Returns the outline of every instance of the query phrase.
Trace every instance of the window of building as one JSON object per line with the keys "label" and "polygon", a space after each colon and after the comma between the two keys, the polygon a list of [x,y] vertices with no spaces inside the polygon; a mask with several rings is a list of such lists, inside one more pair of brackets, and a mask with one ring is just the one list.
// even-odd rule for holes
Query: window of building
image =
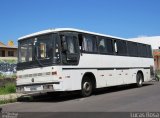
{"label": "window of building", "polygon": [[8,56],[13,57],[14,55],[14,51],[8,51]]}
{"label": "window of building", "polygon": [[5,50],[0,50],[0,57],[5,57]]}

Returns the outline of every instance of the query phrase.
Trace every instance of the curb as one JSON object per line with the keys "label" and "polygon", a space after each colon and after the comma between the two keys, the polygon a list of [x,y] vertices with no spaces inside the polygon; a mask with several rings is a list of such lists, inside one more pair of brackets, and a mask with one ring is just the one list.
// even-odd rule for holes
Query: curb
{"label": "curb", "polygon": [[22,96],[24,94],[13,93],[11,94],[0,95],[0,101],[8,100],[17,99],[17,98]]}

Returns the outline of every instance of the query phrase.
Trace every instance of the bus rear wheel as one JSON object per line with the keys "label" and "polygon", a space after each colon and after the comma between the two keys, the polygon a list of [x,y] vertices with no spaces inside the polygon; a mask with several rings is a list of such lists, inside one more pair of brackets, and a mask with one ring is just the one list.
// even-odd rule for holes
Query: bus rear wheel
{"label": "bus rear wheel", "polygon": [[142,73],[138,72],[136,76],[136,83],[137,87],[141,87],[143,84],[143,77]]}
{"label": "bus rear wheel", "polygon": [[91,95],[93,90],[93,86],[92,82],[89,77],[84,77],[83,82],[82,80],[82,84],[81,93],[83,97],[87,97]]}

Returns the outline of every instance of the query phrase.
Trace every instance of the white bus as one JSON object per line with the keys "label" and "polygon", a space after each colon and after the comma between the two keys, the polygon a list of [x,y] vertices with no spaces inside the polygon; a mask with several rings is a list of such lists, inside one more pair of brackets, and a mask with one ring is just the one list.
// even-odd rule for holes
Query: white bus
{"label": "white bus", "polygon": [[39,32],[35,33],[19,38],[18,43],[18,53],[17,76],[17,92],[44,92],[67,91],[71,91],[80,90],[82,95],[86,97],[91,95],[94,89],[98,88],[121,85],[126,84],[130,84],[134,83],[138,86],[142,86],[143,81],[150,81],[151,79],[154,62],[152,56],[152,51],[150,45],[128,41],[121,38],[111,36],[102,34],[85,31],[76,29],[68,28],[60,28],[56,29],[52,29]]}

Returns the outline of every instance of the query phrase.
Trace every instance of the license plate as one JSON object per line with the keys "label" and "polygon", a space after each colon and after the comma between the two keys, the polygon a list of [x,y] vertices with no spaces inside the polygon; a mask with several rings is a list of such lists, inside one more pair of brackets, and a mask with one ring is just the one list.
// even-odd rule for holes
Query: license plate
{"label": "license plate", "polygon": [[36,91],[38,87],[39,86],[31,86],[30,89],[30,91]]}

